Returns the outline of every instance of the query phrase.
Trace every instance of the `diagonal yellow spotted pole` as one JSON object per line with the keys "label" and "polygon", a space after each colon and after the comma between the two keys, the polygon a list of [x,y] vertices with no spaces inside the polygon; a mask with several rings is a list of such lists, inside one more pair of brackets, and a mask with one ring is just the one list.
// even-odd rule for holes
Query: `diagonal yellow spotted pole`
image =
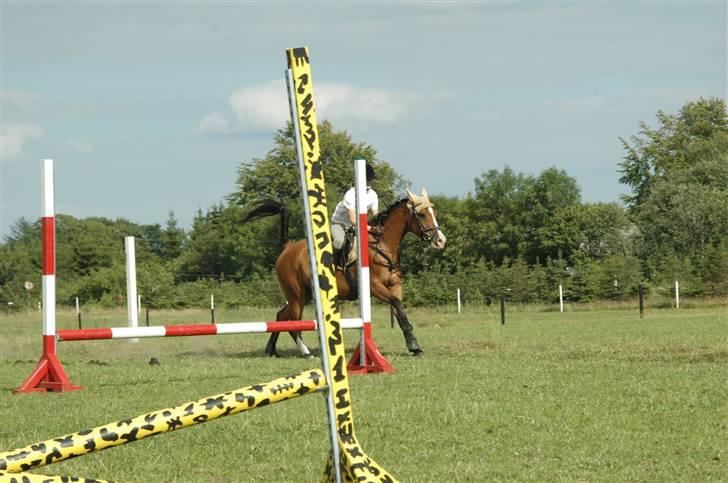
{"label": "diagonal yellow spotted pole", "polygon": [[254,385],[189,402],[170,408],[160,410],[70,434],[0,453],[0,483],[16,478],[11,474],[27,471],[42,466],[184,428],[282,401],[313,393],[325,387],[325,374],[319,369],[312,369],[299,374],[276,379],[268,383]]}
{"label": "diagonal yellow spotted pole", "polygon": [[331,456],[326,466],[325,475],[326,481],[335,481],[339,475],[343,481],[362,481],[395,482],[394,478],[364,453],[355,438],[352,408],[344,349],[341,316],[337,306],[338,294],[336,282],[331,236],[325,192],[324,166],[321,160],[309,54],[307,47],[286,49],[288,69],[289,92],[301,174],[304,203],[310,228],[309,239],[309,249],[313,251],[313,264],[314,290],[318,285],[322,325],[323,331],[321,348],[324,371],[329,373],[329,417],[334,428],[338,445],[339,465],[334,467]]}

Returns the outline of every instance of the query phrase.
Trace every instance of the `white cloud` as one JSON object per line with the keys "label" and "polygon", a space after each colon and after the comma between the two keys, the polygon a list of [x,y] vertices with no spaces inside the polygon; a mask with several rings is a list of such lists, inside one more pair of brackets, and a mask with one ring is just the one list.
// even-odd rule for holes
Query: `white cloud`
{"label": "white cloud", "polygon": [[232,131],[228,120],[225,115],[219,112],[213,112],[201,120],[197,129],[197,132],[201,134],[212,133],[228,133]]}
{"label": "white cloud", "polygon": [[43,135],[44,131],[41,127],[36,124],[20,123],[4,123],[0,132],[0,157],[4,160],[16,158],[22,155],[25,145],[31,141],[37,139]]}
{"label": "white cloud", "polygon": [[31,92],[23,90],[2,90],[0,93],[0,101],[4,106],[13,107],[24,109],[29,107],[35,100],[36,96]]}
{"label": "white cloud", "polygon": [[380,89],[361,89],[344,84],[324,83],[318,90],[317,104],[322,118],[329,118],[333,120],[352,120],[367,123],[379,123],[392,124],[406,118],[412,110],[411,102],[415,99],[397,93]]}
{"label": "white cloud", "polygon": [[282,80],[274,80],[266,83],[240,89],[232,94],[229,99],[229,103],[236,115],[241,127],[280,128],[284,126],[286,121],[289,117],[288,103],[285,84]]}
{"label": "white cloud", "polygon": [[[382,89],[363,88],[337,83],[317,83],[314,87],[318,120],[328,119],[336,124],[354,122],[366,124],[393,124],[409,117],[413,112],[416,102],[416,97]],[[214,112],[208,115],[200,122],[198,133],[225,133],[240,129],[277,129],[283,127],[290,116],[287,95],[284,80],[275,80],[260,84],[242,88],[234,92],[229,99],[229,104],[239,124],[234,128],[222,113]]]}

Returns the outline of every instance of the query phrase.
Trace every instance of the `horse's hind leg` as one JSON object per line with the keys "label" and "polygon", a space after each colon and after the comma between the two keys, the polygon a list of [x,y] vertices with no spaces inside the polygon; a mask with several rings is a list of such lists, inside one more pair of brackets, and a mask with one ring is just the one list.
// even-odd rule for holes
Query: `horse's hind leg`
{"label": "horse's hind leg", "polygon": [[[300,320],[303,312],[303,308],[300,303],[292,302],[287,302],[285,306],[277,313],[276,320],[280,321],[285,320]],[[309,349],[303,341],[300,331],[291,331],[289,333],[304,357],[309,358],[313,357]],[[266,353],[272,357],[279,357],[275,348],[280,332],[272,332],[266,347]]]}
{"label": "horse's hind leg", "polygon": [[271,357],[280,357],[276,350],[276,346],[279,335],[279,332],[272,332],[269,337],[267,344],[266,343],[265,353]]}
{"label": "horse's hind leg", "polygon": [[[279,356],[276,350],[276,346],[280,333],[278,332],[272,332],[266,345],[265,353],[271,357],[279,357]],[[276,316],[276,321],[286,320],[290,320],[290,308],[287,302],[278,312]]]}

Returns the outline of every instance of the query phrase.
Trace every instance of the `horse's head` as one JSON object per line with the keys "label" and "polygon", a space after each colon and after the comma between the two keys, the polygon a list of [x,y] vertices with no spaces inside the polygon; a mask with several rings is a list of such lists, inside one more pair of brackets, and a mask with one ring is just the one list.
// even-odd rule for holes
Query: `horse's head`
{"label": "horse's head", "polygon": [[407,205],[411,212],[409,230],[419,237],[423,240],[429,242],[433,249],[440,250],[444,249],[446,238],[440,229],[437,222],[433,204],[430,201],[426,191],[423,187],[421,195],[416,195],[408,190],[408,201]]}

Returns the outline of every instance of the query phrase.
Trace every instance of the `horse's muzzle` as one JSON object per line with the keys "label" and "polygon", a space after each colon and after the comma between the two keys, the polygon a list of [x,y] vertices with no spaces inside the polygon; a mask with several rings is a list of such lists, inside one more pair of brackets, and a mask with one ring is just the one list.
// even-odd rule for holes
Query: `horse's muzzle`
{"label": "horse's muzzle", "polygon": [[430,243],[431,247],[436,250],[443,250],[445,246],[446,242],[446,238],[442,231],[438,229],[435,235],[432,239]]}

